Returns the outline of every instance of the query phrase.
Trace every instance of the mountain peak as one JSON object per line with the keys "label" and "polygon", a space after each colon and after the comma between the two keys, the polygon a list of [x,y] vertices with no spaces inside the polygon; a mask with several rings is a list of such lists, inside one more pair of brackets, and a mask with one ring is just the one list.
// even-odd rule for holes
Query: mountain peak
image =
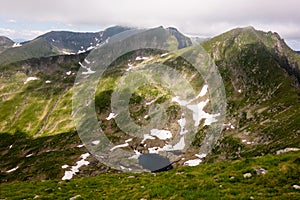
{"label": "mountain peak", "polygon": [[0,36],[0,53],[9,48],[13,46],[12,45],[14,44],[14,41],[13,41],[7,37],[3,36]]}

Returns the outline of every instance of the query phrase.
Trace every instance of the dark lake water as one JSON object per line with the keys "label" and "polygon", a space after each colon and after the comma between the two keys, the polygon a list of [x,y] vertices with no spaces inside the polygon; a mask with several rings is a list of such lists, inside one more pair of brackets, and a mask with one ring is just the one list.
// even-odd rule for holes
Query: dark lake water
{"label": "dark lake water", "polygon": [[166,171],[170,169],[172,169],[172,167],[171,163],[169,159],[165,157],[163,157],[157,154],[142,154],[139,158],[139,164],[145,169],[147,169],[151,171],[152,172]]}

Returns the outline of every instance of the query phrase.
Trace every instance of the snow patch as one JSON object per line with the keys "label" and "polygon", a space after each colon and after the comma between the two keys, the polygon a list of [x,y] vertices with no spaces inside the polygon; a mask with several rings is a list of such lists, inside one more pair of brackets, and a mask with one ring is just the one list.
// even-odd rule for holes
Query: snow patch
{"label": "snow patch", "polygon": [[87,165],[90,163],[84,159],[86,159],[86,158],[90,156],[90,154],[89,153],[85,153],[80,156],[81,160],[77,161],[75,166],[72,166],[71,171],[65,171],[65,173],[63,177],[62,176],[62,180],[68,180],[72,179],[73,175],[75,175],[78,171],[79,173],[79,168],[83,166],[83,165]]}
{"label": "snow patch", "polygon": [[137,61],[146,60],[151,60],[153,58],[147,57],[143,57],[138,56],[138,58],[137,56],[135,60]]}
{"label": "snow patch", "polygon": [[130,63],[128,63],[128,67],[130,67],[126,69],[127,72],[134,68],[134,66]]}
{"label": "snow patch", "polygon": [[185,146],[184,136],[183,136],[179,139],[181,140],[170,149],[173,150],[175,151],[178,150],[183,150]]}
{"label": "snow patch", "polygon": [[275,153],[278,154],[286,153],[292,151],[299,151],[300,149],[298,148],[287,148],[279,150]]}
{"label": "snow patch", "polygon": [[79,148],[81,148],[85,146],[82,144],[77,146]]}
{"label": "snow patch", "polygon": [[19,166],[16,167],[11,169],[7,171],[6,172],[6,173],[10,173],[17,170],[19,167]]}
{"label": "snow patch", "polygon": [[112,151],[118,148],[126,147],[130,145],[128,143],[124,143],[124,144],[117,145],[110,149],[110,151]]}
{"label": "snow patch", "polygon": [[125,140],[125,144],[126,143],[130,142],[134,139],[132,138]]}
{"label": "snow patch", "polygon": [[110,113],[108,117],[107,116],[106,120],[110,120],[116,117],[118,114],[112,113]]}
{"label": "snow patch", "polygon": [[184,165],[189,166],[195,166],[199,165],[202,161],[201,159],[192,159],[194,160],[189,160],[185,162],[184,161]]}
{"label": "snow patch", "polygon": [[203,111],[204,107],[206,106],[209,101],[208,99],[205,101],[203,101],[197,104],[191,105],[187,105],[187,108],[191,110],[193,113],[193,119],[195,123],[194,126],[197,127],[199,126],[201,119],[205,119],[204,126],[206,125],[210,125],[215,122],[217,121],[216,117],[220,116],[220,113],[214,114],[210,114]]}
{"label": "snow patch", "polygon": [[64,165],[63,164],[62,169],[65,169],[69,167],[69,165]]}
{"label": "snow patch", "polygon": [[296,189],[300,189],[300,186],[298,185],[293,185],[293,188]]}
{"label": "snow patch", "polygon": [[181,128],[180,133],[180,135],[183,135],[187,133],[188,131],[189,130],[185,130],[186,119],[185,119],[183,115],[182,115],[180,119],[179,118],[178,122]]}
{"label": "snow patch", "polygon": [[63,50],[60,52],[65,55],[75,55],[75,53],[70,52]]}
{"label": "snow patch", "polygon": [[46,80],[45,83],[48,84],[52,82],[50,80]]}
{"label": "snow patch", "polygon": [[88,64],[92,63],[86,59],[83,60]]}
{"label": "snow patch", "polygon": [[169,55],[168,54],[170,53],[165,53],[163,54],[159,55],[162,57]]}
{"label": "snow patch", "polygon": [[87,51],[83,50],[78,50],[77,54],[85,53]]}
{"label": "snow patch", "polygon": [[216,117],[220,116],[220,113],[214,114],[210,114],[203,111],[204,108],[209,101],[209,99],[208,99],[205,101],[201,101],[200,103],[196,104],[190,104],[194,101],[200,97],[204,96],[207,93],[208,89],[208,85],[204,85],[201,90],[199,94],[194,98],[190,100],[180,100],[180,97],[178,96],[173,97],[172,100],[173,102],[177,102],[180,106],[185,106],[190,110],[193,112],[193,120],[195,121],[195,125],[196,127],[199,126],[200,122],[201,119],[205,119],[204,126],[206,125],[210,125],[215,122],[219,120],[216,119]]}
{"label": "snow patch", "polygon": [[201,97],[207,94],[208,90],[208,85],[204,85],[201,90],[197,97]]}
{"label": "snow patch", "polygon": [[93,74],[97,71],[93,71],[89,69],[91,68],[86,69],[89,71],[85,72],[82,72],[83,75],[88,75]]}
{"label": "snow patch", "polygon": [[21,47],[23,45],[19,43],[14,43],[12,47],[13,48]]}
{"label": "snow patch", "polygon": [[179,96],[176,96],[172,98],[172,102],[176,102],[181,106],[185,106],[189,104],[190,102],[191,101],[182,100],[181,101]]}
{"label": "snow patch", "polygon": [[165,151],[170,151],[183,150],[185,146],[184,137],[183,135],[182,137],[181,137],[179,142],[173,146],[169,144],[167,144],[161,148],[162,147],[154,147],[148,148],[149,153],[158,154],[160,153],[158,152]]}
{"label": "snow patch", "polygon": [[94,140],[96,141],[92,141],[92,145],[97,145],[101,142],[98,140]]}
{"label": "snow patch", "polygon": [[87,72],[82,72],[83,75],[86,75],[93,74],[97,71],[93,71],[89,68],[85,66],[80,62],[79,61],[79,65],[83,68],[87,70]]}
{"label": "snow patch", "polygon": [[146,101],[146,105],[150,105],[156,101],[156,99],[151,100],[153,101],[147,102]]}
{"label": "snow patch", "polygon": [[154,137],[149,134],[144,134],[144,137],[142,141],[141,140],[141,144],[144,144],[145,141],[149,139],[152,140],[154,140],[156,138]]}
{"label": "snow patch", "polygon": [[24,157],[28,157],[27,158],[32,156],[34,154],[32,153],[27,155]]}
{"label": "snow patch", "polygon": [[95,46],[91,46],[87,48],[87,51],[89,51],[95,48]]}
{"label": "snow patch", "polygon": [[65,73],[67,74],[65,75],[70,76],[72,73],[72,71],[69,71]]}
{"label": "snow patch", "polygon": [[138,159],[141,155],[141,153],[139,151],[135,150],[134,151],[135,153],[136,154],[128,158],[131,159]]}
{"label": "snow patch", "polygon": [[127,168],[121,165],[120,164],[120,168],[123,170],[133,171],[132,170],[131,168]]}
{"label": "snow patch", "polygon": [[26,84],[31,81],[38,80],[38,78],[36,77],[28,77],[24,83],[25,84]]}
{"label": "snow patch", "polygon": [[206,157],[208,155],[203,153],[202,153],[200,154],[195,154],[195,156],[201,159]]}
{"label": "snow patch", "polygon": [[152,129],[150,133],[150,135],[155,136],[161,140],[164,140],[172,138],[172,133],[170,131],[166,130]]}

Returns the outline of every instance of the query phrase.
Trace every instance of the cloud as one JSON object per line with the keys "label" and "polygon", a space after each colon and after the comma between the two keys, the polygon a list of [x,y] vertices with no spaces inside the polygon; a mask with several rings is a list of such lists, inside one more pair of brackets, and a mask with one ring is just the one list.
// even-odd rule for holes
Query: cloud
{"label": "cloud", "polygon": [[16,23],[17,21],[13,19],[9,19],[8,22],[11,23]]}
{"label": "cloud", "polygon": [[45,31],[37,30],[17,30],[5,28],[0,28],[0,35],[6,36],[12,39],[32,39],[39,35],[43,34],[49,31],[50,30]]}
{"label": "cloud", "polygon": [[251,25],[259,29],[267,31],[271,30],[277,32],[285,38],[294,39],[299,38],[300,34],[300,14],[299,10],[300,4],[300,0],[247,0],[228,0],[224,1],[218,0],[172,0],[168,1],[156,0],[147,1],[137,0],[114,0],[110,1],[104,0],[87,0],[83,1],[79,0],[57,0],[47,1],[31,0],[23,1],[11,0],[1,4],[0,11],[1,15],[12,18],[18,18],[43,22],[53,21],[76,26],[89,25],[103,27],[117,24],[142,27],[152,27],[161,25],[166,26],[175,26],[185,33],[205,35],[208,36],[216,35],[238,26],[247,26]]}

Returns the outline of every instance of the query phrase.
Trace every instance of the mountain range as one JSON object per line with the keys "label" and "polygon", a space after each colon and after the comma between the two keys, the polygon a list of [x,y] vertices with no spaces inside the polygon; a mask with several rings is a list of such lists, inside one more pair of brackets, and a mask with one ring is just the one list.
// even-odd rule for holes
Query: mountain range
{"label": "mountain range", "polygon": [[[194,168],[184,167],[188,160],[196,160],[195,155],[208,131],[208,126],[202,126],[205,122],[201,121],[190,151],[184,154],[182,160],[172,163],[173,170],[156,175],[162,180],[174,178],[176,183],[192,192],[196,186],[184,181],[206,177],[208,181],[199,185],[219,198],[223,194],[229,198],[235,193],[240,198],[248,198],[252,195],[258,198],[277,197],[284,198],[286,193],[293,199],[300,197],[299,189],[295,189],[292,185],[299,185],[300,114],[300,55],[292,50],[277,33],[259,31],[252,27],[236,28],[210,39],[189,38],[174,28],[157,27],[167,31],[176,43],[177,48],[183,52],[187,49],[201,47],[208,53],[216,65],[223,81],[226,93],[227,107],[226,119],[221,136],[211,153],[199,161],[206,164]],[[98,178],[111,179],[110,182],[116,184],[118,177],[132,187],[142,187],[137,183],[128,183],[127,179],[150,181],[154,175],[125,173],[118,176],[119,171],[108,167],[90,155],[78,135],[72,117],[72,97],[74,90],[74,82],[79,69],[86,62],[86,58],[92,50],[100,47],[114,35],[134,28],[117,26],[95,33],[49,32],[33,40],[18,44],[5,37],[0,37],[0,154],[0,185],[8,194],[1,194],[0,198],[11,195],[7,188],[21,186],[30,193],[29,198],[37,196],[50,197],[50,193],[61,194],[54,186],[57,180],[65,177],[67,170],[73,168],[81,160],[88,161],[73,176],[80,189],[89,179],[96,183]],[[110,140],[116,145],[121,145],[129,139],[117,126],[115,120],[109,118],[111,111],[111,99],[116,82],[133,66],[137,68],[146,64],[162,63],[183,73],[194,85],[203,84],[203,80],[185,61],[165,52],[146,50],[138,50],[121,56],[107,70],[100,81],[95,97],[95,107],[98,119]],[[165,103],[173,99],[168,90],[158,85],[138,88],[131,98],[129,109],[132,117],[137,124],[143,125],[148,123],[148,102]],[[166,198],[177,198],[174,193],[145,186],[145,191],[136,191],[136,197],[141,199],[144,194],[148,198],[161,198],[150,195],[154,192]],[[141,140],[134,139],[121,148],[128,151],[135,150],[143,154],[151,153],[151,149],[140,146]],[[167,117],[172,123],[180,119],[178,104],[173,102],[168,107]],[[49,180],[42,192],[37,192],[16,181],[23,181],[38,184],[40,180]],[[266,188],[255,195],[241,189],[249,183],[251,189],[259,187]],[[147,140],[145,144],[163,148],[164,143],[157,138]],[[266,175],[255,175],[258,169],[266,169]],[[281,186],[272,186],[277,190],[269,188],[273,181]],[[102,186],[97,186],[103,189],[100,193],[110,193]],[[226,170],[222,176],[214,172]],[[61,187],[71,187],[72,181]],[[180,198],[188,198],[188,194],[181,194]],[[157,182],[156,188],[164,187]],[[26,197],[22,194],[18,194],[21,199]],[[209,105],[204,111],[210,111]],[[228,167],[231,164],[235,170]],[[210,171],[209,166],[216,171]],[[50,192],[44,192],[50,187]],[[248,172],[249,179],[245,178]],[[80,194],[86,197],[87,193]],[[209,178],[209,173],[214,176]],[[231,190],[231,186],[236,188]]]}

